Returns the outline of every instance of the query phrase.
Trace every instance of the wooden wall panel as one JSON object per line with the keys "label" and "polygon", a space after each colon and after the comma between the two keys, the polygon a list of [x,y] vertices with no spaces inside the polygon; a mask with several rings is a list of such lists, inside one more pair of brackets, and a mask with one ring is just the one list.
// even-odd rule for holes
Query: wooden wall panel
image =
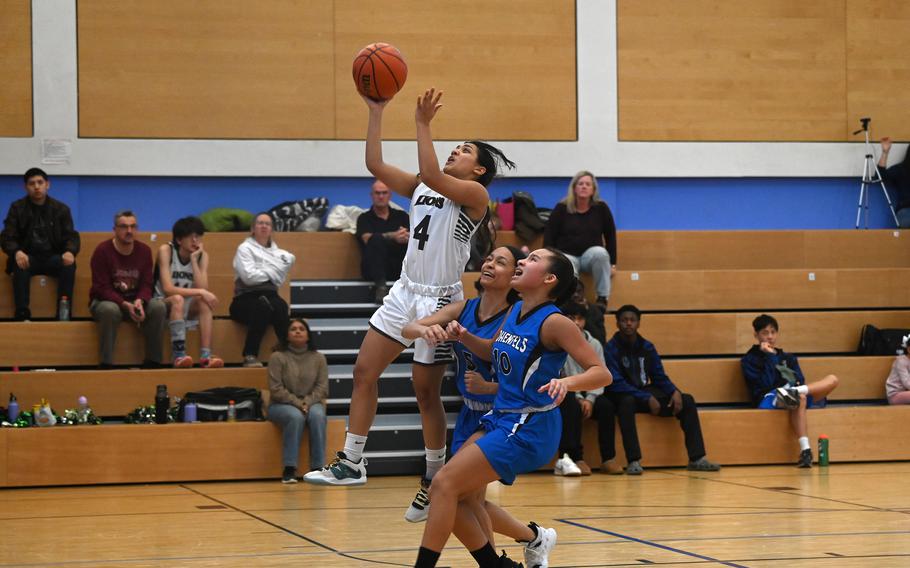
{"label": "wooden wall panel", "polygon": [[315,0],[266,0],[226,2],[215,0],[145,2],[136,0],[81,0],[78,4],[79,89],[79,128],[81,137],[168,138],[332,138],[334,134],[332,3]]}
{"label": "wooden wall panel", "polygon": [[409,66],[408,82],[387,110],[383,133],[388,138],[414,139],[414,104],[417,94],[432,86],[445,91],[444,107],[432,124],[436,139],[574,140],[576,136],[575,10],[573,0],[524,0],[520,2],[486,2],[471,0],[456,5],[407,0],[379,3],[366,3],[354,0],[336,0],[335,50],[339,72],[336,78],[338,94],[337,129],[339,139],[362,139],[365,135],[367,111],[352,85],[350,62],[362,46],[379,40],[394,44],[404,53]]}
{"label": "wooden wall panel", "polygon": [[[817,141],[842,140],[844,136],[846,84],[844,34],[844,0],[822,0],[799,4],[789,0],[735,1],[695,0],[684,2],[673,0],[618,0],[618,58],[619,132],[621,140],[722,140]],[[906,55],[905,49],[894,51],[895,57]]]}
{"label": "wooden wall panel", "polygon": [[31,0],[0,0],[0,79],[0,137],[31,137],[33,133],[32,68],[31,33]]}
{"label": "wooden wall panel", "polygon": [[845,132],[848,140],[859,140],[860,136],[852,136],[852,131],[858,130],[860,117],[873,117],[872,132],[875,139],[888,135],[898,140],[910,140],[910,117],[907,112],[907,94],[910,90],[910,5],[906,0],[847,0],[846,28],[847,33],[847,121]]}
{"label": "wooden wall panel", "polygon": [[576,136],[575,10],[572,0],[524,0],[519,4],[470,1],[453,11],[449,5],[403,0],[375,5],[347,0],[325,1],[245,0],[227,3],[216,0],[141,2],[137,0],[83,0],[78,4],[80,136],[126,138],[363,139],[367,112],[352,83],[351,68],[352,57],[366,44],[384,40],[401,48],[410,64],[407,85],[387,111],[385,138],[414,139],[413,106],[417,93],[431,86],[445,90],[445,109],[434,122],[434,136],[439,139],[575,140]]}

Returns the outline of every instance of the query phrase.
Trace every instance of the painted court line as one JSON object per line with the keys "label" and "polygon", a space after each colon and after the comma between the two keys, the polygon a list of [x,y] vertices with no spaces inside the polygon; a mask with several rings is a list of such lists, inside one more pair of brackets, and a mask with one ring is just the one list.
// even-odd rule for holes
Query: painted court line
{"label": "painted court line", "polygon": [[614,532],[589,526],[565,519],[556,519],[557,521],[574,526],[596,532],[609,535],[614,537],[641,544],[676,553],[706,561],[717,563],[735,568],[749,568],[737,563],[723,561],[718,559],[672,547]]}

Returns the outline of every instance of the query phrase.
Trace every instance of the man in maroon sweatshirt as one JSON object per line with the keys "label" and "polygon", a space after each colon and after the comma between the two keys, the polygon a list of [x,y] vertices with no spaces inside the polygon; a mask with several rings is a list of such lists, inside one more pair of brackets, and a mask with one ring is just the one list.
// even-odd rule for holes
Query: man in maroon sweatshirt
{"label": "man in maroon sweatshirt", "polygon": [[138,228],[136,215],[129,210],[116,213],[114,217],[114,235],[112,240],[102,242],[96,248],[91,258],[92,286],[90,292],[90,310],[98,326],[100,345],[100,367],[105,370],[112,367],[114,346],[120,321],[130,321],[136,323],[144,335],[146,347],[144,367],[159,367],[162,360],[162,339],[167,306],[159,299],[152,299],[153,283],[153,262],[150,248],[135,238]]}

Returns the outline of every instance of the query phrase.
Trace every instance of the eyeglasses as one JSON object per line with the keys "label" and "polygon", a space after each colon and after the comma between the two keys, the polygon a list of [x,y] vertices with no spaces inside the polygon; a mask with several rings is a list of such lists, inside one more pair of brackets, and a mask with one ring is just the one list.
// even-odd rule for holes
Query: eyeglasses
{"label": "eyeglasses", "polygon": [[139,226],[136,224],[118,224],[114,226],[119,229],[135,229]]}
{"label": "eyeglasses", "polygon": [[267,226],[272,226],[272,222],[270,221],[256,221],[255,223],[256,225]]}

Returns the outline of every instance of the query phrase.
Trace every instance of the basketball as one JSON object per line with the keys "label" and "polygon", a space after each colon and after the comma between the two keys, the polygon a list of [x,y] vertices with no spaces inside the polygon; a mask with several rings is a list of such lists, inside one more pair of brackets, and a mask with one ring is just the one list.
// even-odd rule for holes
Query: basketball
{"label": "basketball", "polygon": [[407,77],[407,65],[400,51],[392,45],[385,43],[373,43],[363,48],[354,59],[352,72],[355,84],[359,93],[371,99],[379,101],[391,99],[403,86]]}

